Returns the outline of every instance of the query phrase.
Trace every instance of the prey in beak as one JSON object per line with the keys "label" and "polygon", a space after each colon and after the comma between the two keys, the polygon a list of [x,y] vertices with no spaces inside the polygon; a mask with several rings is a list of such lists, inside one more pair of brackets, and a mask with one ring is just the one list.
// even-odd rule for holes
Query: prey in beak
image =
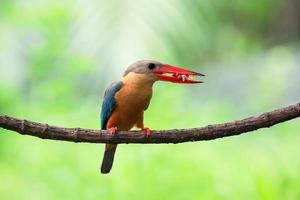
{"label": "prey in beak", "polygon": [[169,65],[162,65],[152,70],[152,72],[156,77],[159,80],[171,82],[176,83],[182,83],[191,84],[198,83],[202,83],[204,82],[196,79],[195,78],[200,76],[204,76],[206,75],[196,72],[195,72],[181,68]]}

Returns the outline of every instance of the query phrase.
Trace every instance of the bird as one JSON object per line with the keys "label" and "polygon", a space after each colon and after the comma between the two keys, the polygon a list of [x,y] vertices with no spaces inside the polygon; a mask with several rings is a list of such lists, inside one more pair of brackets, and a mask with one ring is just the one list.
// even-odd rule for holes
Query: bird
{"label": "bird", "polygon": [[[121,81],[113,82],[106,88],[102,104],[100,117],[101,119],[101,130],[109,130],[112,134],[116,134],[119,131],[127,131],[135,127],[144,131],[146,137],[150,137],[151,132],[150,128],[144,126],[144,112],[149,106],[152,95],[152,86],[157,81],[166,81],[176,83],[184,83],[188,84],[201,83],[203,82],[194,78],[197,76],[204,76],[203,74],[167,64],[164,64],[154,60],[140,60],[130,65],[125,71]],[[100,169],[101,173],[105,174],[109,173],[112,167],[117,146],[117,144],[105,144],[105,149],[102,162]]]}

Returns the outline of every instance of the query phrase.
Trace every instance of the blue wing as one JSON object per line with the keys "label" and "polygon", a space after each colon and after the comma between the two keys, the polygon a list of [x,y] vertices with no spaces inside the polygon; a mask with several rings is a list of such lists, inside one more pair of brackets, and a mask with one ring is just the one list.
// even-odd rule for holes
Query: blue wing
{"label": "blue wing", "polygon": [[123,82],[119,81],[120,82],[113,82],[106,90],[104,95],[104,99],[102,104],[101,115],[101,129],[106,129],[106,125],[108,120],[112,113],[116,105],[115,95],[122,87],[124,85]]}

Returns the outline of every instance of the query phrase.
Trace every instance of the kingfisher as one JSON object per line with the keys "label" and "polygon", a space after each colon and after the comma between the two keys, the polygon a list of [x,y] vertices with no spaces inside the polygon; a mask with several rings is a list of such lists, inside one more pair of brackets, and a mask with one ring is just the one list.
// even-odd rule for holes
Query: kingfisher
{"label": "kingfisher", "polygon": [[[112,134],[116,134],[119,131],[127,131],[135,127],[144,131],[146,137],[150,137],[151,131],[149,128],[144,126],[144,111],[148,108],[152,95],[152,86],[157,81],[166,81],[176,83],[184,83],[188,84],[201,83],[203,82],[195,79],[196,76],[204,76],[203,74],[166,64],[161,63],[153,60],[140,60],[129,66],[126,70],[121,81],[113,82],[105,91],[101,112],[101,130],[109,130]],[[112,167],[117,146],[117,144],[105,144],[105,149],[101,167],[101,173],[105,174],[109,173]]]}

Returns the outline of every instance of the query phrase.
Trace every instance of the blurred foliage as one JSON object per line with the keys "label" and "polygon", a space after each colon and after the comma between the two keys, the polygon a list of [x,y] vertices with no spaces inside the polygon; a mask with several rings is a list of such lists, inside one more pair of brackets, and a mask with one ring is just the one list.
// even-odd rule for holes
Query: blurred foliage
{"label": "blurred foliage", "polygon": [[[276,23],[281,16],[282,10],[291,7],[292,0],[280,1],[276,0],[230,1],[213,0],[181,1],[177,0],[165,1],[156,0],[150,1],[24,1],[0,0],[0,114],[6,114],[61,126],[72,127],[98,128],[101,100],[104,89],[111,81],[120,79],[123,70],[134,61],[140,59],[154,59],[171,64],[193,68],[206,74],[205,84],[193,86],[159,83],[155,85],[153,99],[146,115],[146,124],[153,129],[188,128],[223,122],[253,115],[292,103],[299,102],[300,86],[299,68],[300,54],[298,43],[279,43],[276,39]],[[122,145],[118,147],[114,168],[109,176],[100,175],[98,171],[103,148],[95,144],[77,144],[53,141],[44,141],[0,130],[0,199],[183,199],[300,199],[299,183],[300,177],[299,119],[265,130],[261,130],[251,134],[214,141],[173,145]]]}

